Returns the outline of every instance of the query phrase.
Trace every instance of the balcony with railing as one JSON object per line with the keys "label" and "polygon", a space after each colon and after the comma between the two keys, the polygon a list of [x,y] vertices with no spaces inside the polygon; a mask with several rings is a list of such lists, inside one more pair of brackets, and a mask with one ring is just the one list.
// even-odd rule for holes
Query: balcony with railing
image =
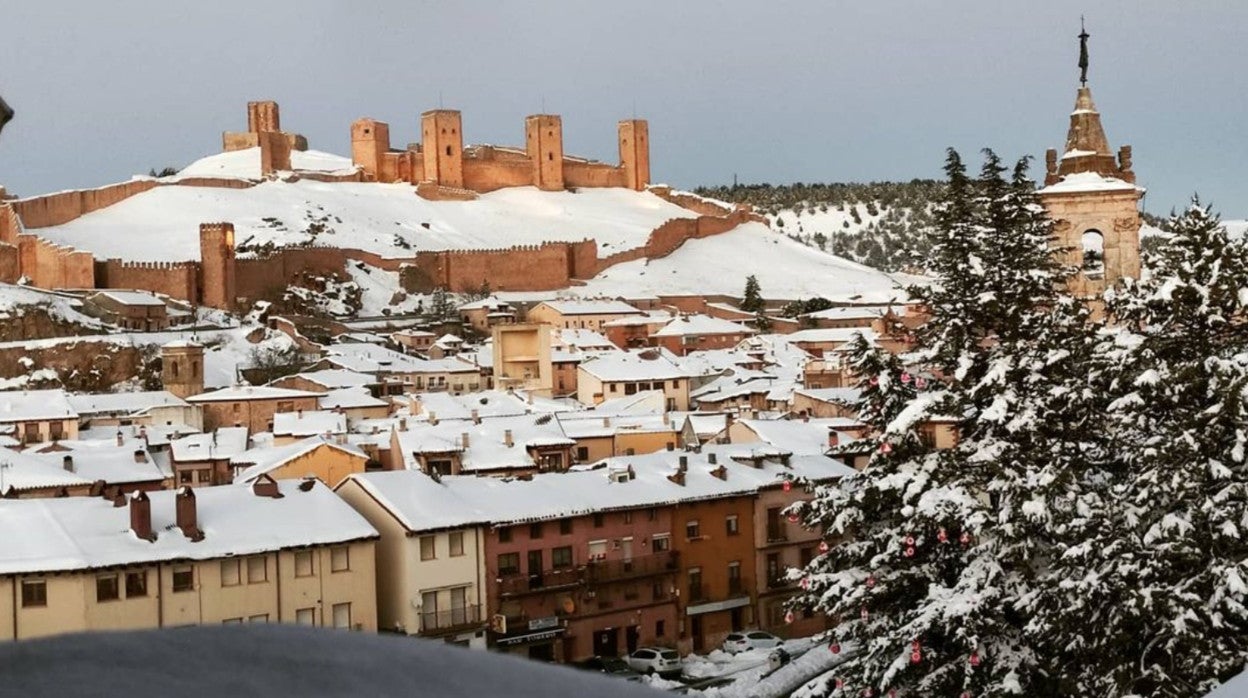
{"label": "balcony with railing", "polygon": [[484,624],[485,620],[482,614],[482,609],[480,605],[470,605],[463,607],[440,611],[421,612],[420,617],[421,628],[419,633],[424,635],[445,633]]}
{"label": "balcony with railing", "polygon": [[599,583],[639,578],[676,572],[679,567],[679,560],[676,551],[666,551],[627,559],[593,561],[586,566],[586,581],[590,583]]}
{"label": "balcony with railing", "polygon": [[609,583],[666,574],[673,574],[679,570],[679,555],[673,550],[635,557],[630,559],[602,560],[591,562],[583,566],[544,570],[539,574],[528,575],[520,574],[511,574],[500,577],[496,580],[499,596],[512,597],[560,589],[576,585]]}
{"label": "balcony with railing", "polygon": [[767,538],[766,542],[769,544],[787,542],[788,539],[786,527],[783,523],[775,522],[769,522],[767,526]]}

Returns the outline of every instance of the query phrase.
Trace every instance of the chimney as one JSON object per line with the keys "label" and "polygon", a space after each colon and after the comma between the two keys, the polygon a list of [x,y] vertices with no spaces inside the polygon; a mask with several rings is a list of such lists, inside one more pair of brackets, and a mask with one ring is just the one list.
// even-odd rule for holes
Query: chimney
{"label": "chimney", "polygon": [[504,442],[506,446],[510,448],[514,446],[513,433],[511,429],[505,429],[504,432]]}
{"label": "chimney", "polygon": [[259,497],[278,498],[282,498],[283,496],[276,481],[270,476],[266,474],[259,477],[252,483],[253,494]]}
{"label": "chimney", "polygon": [[468,449],[470,446],[470,434],[467,432],[461,432],[461,447],[464,449]]}
{"label": "chimney", "polygon": [[111,499],[114,508],[119,508],[127,505],[127,499],[125,495],[119,492],[117,492],[110,497],[107,493],[104,496]]}
{"label": "chimney", "polygon": [[301,420],[303,415],[303,411],[302,408],[301,408],[297,410],[297,420]]}
{"label": "chimney", "polygon": [[828,435],[827,443],[829,447],[834,447],[839,445],[839,436],[838,432],[830,429]]}
{"label": "chimney", "polygon": [[436,483],[441,483],[441,476],[436,468],[430,468],[428,472],[430,478]]}
{"label": "chimney", "polygon": [[189,487],[183,487],[175,496],[176,517],[174,521],[188,539],[197,542],[202,540],[204,535],[197,525],[196,499],[193,490]]}
{"label": "chimney", "polygon": [[674,449],[675,445],[674,442],[667,442],[666,445],[666,451],[670,452],[675,450]]}
{"label": "chimney", "polygon": [[669,475],[668,474],[667,479],[672,482],[683,487],[685,484],[685,471],[679,471]]}
{"label": "chimney", "polygon": [[721,465],[711,470],[710,473],[712,476],[724,481],[726,481],[727,477],[727,471],[726,466]]}
{"label": "chimney", "polygon": [[602,419],[602,425],[605,429],[605,427],[610,427],[610,418],[605,416]]}
{"label": "chimney", "polygon": [[140,425],[138,433],[139,438],[144,441],[145,445],[148,443],[148,436],[147,431],[145,425]]}
{"label": "chimney", "polygon": [[138,538],[151,542],[156,539],[152,529],[151,512],[151,503],[145,492],[139,491],[129,500],[130,528]]}
{"label": "chimney", "polygon": [[119,429],[116,434],[116,444],[119,448],[124,445],[124,438],[122,433]]}
{"label": "chimney", "polygon": [[438,424],[438,420],[436,412],[430,411],[427,416],[428,422],[430,425],[435,426]]}
{"label": "chimney", "polygon": [[717,454],[713,452],[707,454],[707,462],[712,465],[717,465]]}
{"label": "chimney", "polygon": [[807,423],[810,421],[810,417],[808,413],[804,410],[802,413],[802,421],[803,423]]}
{"label": "chimney", "polygon": [[685,455],[680,455],[679,458],[679,471],[683,473],[687,470],[688,464],[688,457]]}
{"label": "chimney", "polygon": [[64,470],[71,473],[75,472],[74,464],[72,455],[67,454],[62,458],[63,466]]}
{"label": "chimney", "polygon": [[137,463],[147,463],[148,461],[147,452],[143,449],[136,449],[133,454],[134,460]]}
{"label": "chimney", "polygon": [[473,424],[479,425],[481,422],[479,410],[473,408],[470,413]]}
{"label": "chimney", "polygon": [[398,430],[402,432],[407,431],[407,417],[400,417],[398,423]]}

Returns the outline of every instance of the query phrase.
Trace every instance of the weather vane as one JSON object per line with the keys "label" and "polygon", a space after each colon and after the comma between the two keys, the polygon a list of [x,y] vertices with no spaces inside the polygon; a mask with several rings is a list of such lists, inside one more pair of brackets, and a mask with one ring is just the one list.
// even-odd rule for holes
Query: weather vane
{"label": "weather vane", "polygon": [[1077,36],[1080,40],[1080,54],[1078,66],[1080,67],[1081,71],[1080,81],[1082,85],[1086,85],[1087,79],[1087,71],[1089,63],[1088,46],[1087,41],[1090,36],[1086,31],[1084,24],[1084,19],[1081,14],[1081,33]]}

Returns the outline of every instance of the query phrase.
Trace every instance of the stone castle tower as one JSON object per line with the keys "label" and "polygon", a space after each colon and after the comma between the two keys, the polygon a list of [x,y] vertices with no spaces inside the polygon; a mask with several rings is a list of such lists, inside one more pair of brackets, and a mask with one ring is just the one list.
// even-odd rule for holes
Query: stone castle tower
{"label": "stone castle tower", "polygon": [[618,125],[618,134],[620,158],[620,165],[625,173],[627,187],[637,191],[644,190],[650,181],[650,171],[648,129],[648,122],[640,119],[622,120]]}
{"label": "stone castle tower", "polygon": [[526,151],[534,170],[534,183],[539,189],[551,191],[564,190],[563,161],[563,145],[561,117],[557,115],[541,114],[526,117],[525,125],[526,135]]}
{"label": "stone castle tower", "polygon": [[1059,260],[1080,270],[1069,282],[1070,291],[1080,298],[1094,298],[1124,278],[1138,279],[1140,274],[1140,252],[1139,235],[1141,224],[1139,205],[1144,190],[1136,186],[1130,146],[1123,145],[1114,157],[1086,80],[1086,35],[1079,35],[1083,43],[1080,63],[1083,73],[1070,119],[1064,153],[1059,157],[1055,149],[1047,150],[1045,187],[1038,192],[1042,203],[1054,222],[1055,246],[1060,247]]}
{"label": "stone castle tower", "polygon": [[229,310],[233,308],[237,295],[236,291],[234,227],[232,223],[206,223],[200,225],[200,237],[201,257],[200,276],[201,304],[210,307]]}
{"label": "stone castle tower", "polygon": [[455,110],[438,109],[422,113],[422,129],[424,165],[424,177],[443,186],[455,188],[463,188],[463,141],[461,112]]}
{"label": "stone castle tower", "polygon": [[164,389],[182,399],[204,393],[204,347],[195,341],[174,341],[162,346],[161,351],[162,366],[161,371],[161,381]]}

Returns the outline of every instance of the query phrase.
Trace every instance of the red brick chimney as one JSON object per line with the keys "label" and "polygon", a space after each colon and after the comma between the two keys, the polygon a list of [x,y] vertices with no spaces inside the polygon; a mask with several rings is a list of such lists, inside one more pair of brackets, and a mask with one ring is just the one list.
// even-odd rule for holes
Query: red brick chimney
{"label": "red brick chimney", "polygon": [[196,500],[193,490],[189,487],[184,487],[175,495],[176,518],[175,522],[178,527],[188,539],[197,542],[203,539],[204,534],[197,524],[197,515]]}
{"label": "red brick chimney", "polygon": [[156,537],[152,531],[151,510],[150,501],[146,493],[140,491],[129,500],[130,528],[138,538],[152,542]]}

